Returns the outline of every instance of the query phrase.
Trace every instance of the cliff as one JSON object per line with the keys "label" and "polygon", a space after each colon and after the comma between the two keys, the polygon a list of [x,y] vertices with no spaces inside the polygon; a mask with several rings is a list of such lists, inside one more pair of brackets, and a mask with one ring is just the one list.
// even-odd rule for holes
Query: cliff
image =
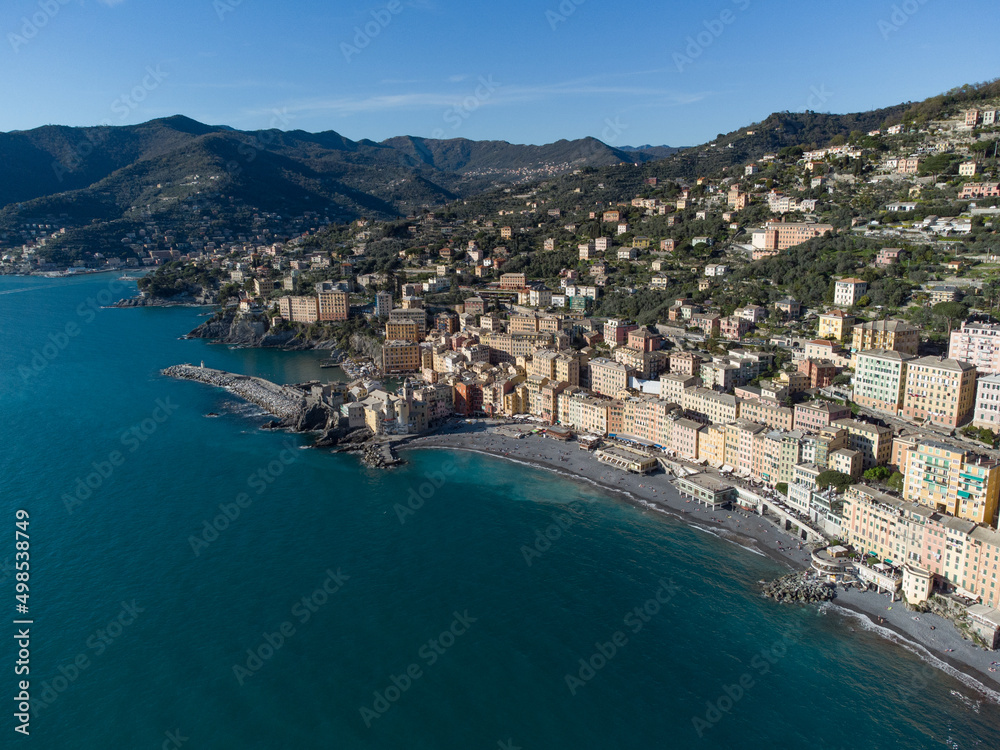
{"label": "cliff", "polygon": [[152,306],[156,307],[179,306],[201,306],[218,304],[218,295],[214,290],[195,285],[188,291],[167,297],[141,292],[138,296],[119,300],[113,307],[126,308]]}
{"label": "cliff", "polygon": [[[267,315],[259,313],[242,313],[232,310],[226,310],[200,325],[187,335],[191,338],[205,338],[229,345],[253,347],[272,347],[293,350],[320,349],[336,350],[336,341],[310,338],[302,330],[294,328],[275,329]],[[331,357],[337,358],[338,352],[331,351]]]}

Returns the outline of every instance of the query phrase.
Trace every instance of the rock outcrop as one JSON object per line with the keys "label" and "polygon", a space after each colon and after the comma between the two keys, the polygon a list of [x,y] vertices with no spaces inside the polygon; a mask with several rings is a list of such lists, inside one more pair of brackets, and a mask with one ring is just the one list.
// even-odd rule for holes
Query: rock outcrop
{"label": "rock outcrop", "polygon": [[763,595],[780,602],[791,603],[812,603],[832,600],[836,595],[835,585],[812,577],[805,573],[794,573],[764,584],[762,591]]}
{"label": "rock outcrop", "polygon": [[338,359],[344,357],[343,353],[336,350],[336,342],[332,340],[315,340],[303,335],[302,330],[289,328],[279,330],[274,328],[269,317],[265,314],[249,312],[243,313],[233,310],[226,310],[200,325],[188,334],[188,338],[204,338],[230,345],[252,347],[269,347],[293,350],[320,349],[331,349],[331,358]]}
{"label": "rock outcrop", "polygon": [[214,305],[218,303],[218,297],[216,292],[199,286],[191,287],[189,291],[169,297],[154,296],[146,293],[140,293],[138,296],[119,300],[113,307],[121,308],[144,307],[148,306],[157,307],[182,306],[197,306]]}
{"label": "rock outcrop", "polygon": [[363,447],[361,462],[365,465],[372,468],[387,468],[401,464],[402,460],[397,457],[389,443],[369,443]]}

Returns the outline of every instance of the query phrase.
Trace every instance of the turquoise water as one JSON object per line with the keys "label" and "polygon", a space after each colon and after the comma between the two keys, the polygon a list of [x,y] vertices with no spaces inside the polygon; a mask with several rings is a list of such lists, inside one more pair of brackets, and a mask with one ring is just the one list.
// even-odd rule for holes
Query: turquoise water
{"label": "turquoise water", "polygon": [[[773,563],[657,514],[642,511],[545,472],[462,452],[414,451],[398,472],[362,469],[356,459],[297,449],[303,438],[258,431],[262,418],[223,392],[158,376],[162,366],[190,361],[290,382],[319,377],[318,354],[236,350],[178,338],[200,322],[201,309],[99,309],[86,307],[114,278],[102,276],[67,280],[0,278],[0,442],[2,449],[2,517],[9,526],[0,560],[14,555],[14,511],[29,510],[31,543],[31,743],[37,748],[425,748],[429,749],[731,747],[996,748],[1000,742],[1000,712],[969,689],[870,632],[850,633],[840,615],[777,606],[756,596],[756,580],[780,572]],[[16,695],[12,637],[0,650],[3,695]],[[14,615],[13,576],[4,569],[0,586]],[[15,723],[9,709],[2,731],[10,739]]]}

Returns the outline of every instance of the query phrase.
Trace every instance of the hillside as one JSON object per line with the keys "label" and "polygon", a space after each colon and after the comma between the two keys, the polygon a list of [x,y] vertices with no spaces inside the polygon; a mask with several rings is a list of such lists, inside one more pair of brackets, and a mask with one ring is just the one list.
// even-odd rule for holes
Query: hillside
{"label": "hillside", "polygon": [[123,258],[140,251],[222,246],[235,242],[268,243],[360,218],[395,219],[438,205],[458,218],[493,214],[498,208],[517,209],[517,195],[542,188],[548,208],[566,210],[626,200],[648,191],[653,180],[690,185],[699,177],[721,178],[768,154],[783,154],[853,139],[893,123],[926,120],[996,94],[996,83],[965,85],[933,98],[860,113],[838,114],[780,112],[696,147],[679,150],[667,146],[613,147],[591,138],[533,146],[496,141],[438,140],[404,135],[381,142],[352,140],[332,131],[317,133],[273,130],[246,132],[176,116],[132,126],[83,128],[48,126],[29,131],[0,133],[0,156],[7,178],[0,186],[0,247],[14,247],[48,235],[39,256],[61,265],[96,252]]}
{"label": "hillside", "polygon": [[280,237],[298,229],[287,224],[286,218],[314,215],[334,224],[360,217],[391,218],[505,185],[580,168],[655,158],[641,151],[626,154],[591,138],[539,146],[524,146],[507,143],[401,137],[378,143],[369,140],[353,141],[337,133],[271,130],[248,132],[206,125],[180,115],[132,126],[80,128],[49,126],[27,131],[0,134],[0,158],[6,178],[0,188],[0,239],[17,240],[37,224],[65,227],[67,232],[54,240],[45,252],[59,261],[72,260],[78,248],[89,247],[118,255],[123,235],[139,230],[139,220],[157,219],[184,242],[205,231],[193,229],[191,217],[209,207],[216,227],[235,231],[252,215],[272,215],[271,229]]}

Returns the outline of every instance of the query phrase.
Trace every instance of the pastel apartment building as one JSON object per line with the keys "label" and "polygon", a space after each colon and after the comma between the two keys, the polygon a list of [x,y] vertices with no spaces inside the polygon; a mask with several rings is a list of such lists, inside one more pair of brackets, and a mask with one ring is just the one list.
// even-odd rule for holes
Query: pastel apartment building
{"label": "pastel apartment building", "polygon": [[881,248],[877,256],[875,262],[877,266],[886,267],[893,265],[899,262],[904,252],[902,248]]}
{"label": "pastel apartment building", "polygon": [[972,416],[975,400],[976,369],[971,365],[954,359],[945,359],[934,357],[925,357],[907,362],[906,382],[901,413],[907,420],[932,422],[950,428],[958,427]]}
{"label": "pastel apartment building", "polygon": [[387,374],[395,373],[414,372],[421,369],[421,358],[419,344],[406,341],[386,341],[382,348],[382,371]]}
{"label": "pastel apartment building", "polygon": [[506,273],[500,275],[500,288],[504,290],[517,290],[526,287],[526,275],[523,273]]}
{"label": "pastel apartment building", "polygon": [[893,431],[891,427],[885,427],[860,421],[850,418],[835,420],[832,426],[837,429],[845,430],[847,434],[847,447],[860,453],[862,458],[862,467],[864,471],[879,465],[885,465],[890,461],[893,439]]}
{"label": "pastel apartment building", "polygon": [[867,291],[868,287],[868,283],[862,279],[852,277],[835,281],[834,300],[834,304],[839,306],[850,307],[856,305],[861,298]]}
{"label": "pastel apartment building", "polygon": [[690,376],[696,376],[700,374],[700,369],[704,360],[700,355],[690,352],[671,353],[669,360],[670,366],[670,372]]}
{"label": "pastel apartment building", "polygon": [[604,341],[612,347],[625,344],[630,333],[639,329],[639,326],[633,322],[610,319],[604,325],[602,331],[604,337]]}
{"label": "pastel apartment building", "polygon": [[[1000,557],[1000,534],[997,530],[930,510],[923,506],[885,494],[864,485],[852,485],[845,494],[842,527],[846,540],[857,549],[869,552],[903,567],[903,588],[907,593],[907,600],[915,604],[925,600],[933,588],[933,581],[954,587],[962,594],[993,608],[1000,606],[1000,572],[997,568]],[[915,596],[907,580],[932,578],[918,587],[921,595]]]}
{"label": "pastel apartment building", "polygon": [[279,314],[285,319],[293,322],[312,323],[319,321],[319,305],[316,297],[294,296],[285,296],[278,299]]}
{"label": "pastel apartment building", "polygon": [[919,442],[909,450],[904,477],[903,495],[904,499],[972,522],[991,525],[995,522],[1000,494],[1000,465],[997,461],[970,454],[960,449],[941,442],[929,440]]}
{"label": "pastel apartment building", "polygon": [[975,367],[980,375],[991,375],[1000,374],[1000,325],[978,322],[965,321],[959,330],[951,331],[948,356],[953,359],[969,363]]}
{"label": "pastel apartment building", "polygon": [[589,365],[591,390],[598,394],[615,397],[622,391],[627,389],[630,371],[625,365],[605,358],[597,358],[590,361]]}
{"label": "pastel apartment building", "polygon": [[822,429],[830,426],[834,421],[851,417],[851,410],[849,406],[826,401],[813,401],[803,404],[797,404],[794,409],[794,429],[809,432],[818,432]]}
{"label": "pastel apartment building", "polygon": [[754,231],[752,238],[752,247],[758,250],[775,253],[798,245],[832,231],[833,227],[829,224],[780,222],[766,222],[763,230]]}
{"label": "pastel apartment building", "polygon": [[855,323],[855,317],[841,310],[834,310],[827,313],[821,313],[819,316],[818,333],[818,338],[833,338],[838,341],[842,341]]}
{"label": "pastel apartment building", "polygon": [[854,399],[859,405],[896,414],[902,409],[905,392],[907,365],[914,357],[896,351],[877,349],[857,352],[854,380]]}
{"label": "pastel apartment building", "polygon": [[318,313],[320,321],[344,321],[348,320],[350,307],[348,293],[341,291],[332,291],[318,293]]}
{"label": "pastel apartment building", "polygon": [[852,343],[851,347],[853,352],[871,349],[884,349],[914,355],[918,352],[920,329],[902,320],[878,320],[856,325],[852,328]]}
{"label": "pastel apartment building", "polygon": [[751,325],[746,319],[735,316],[729,316],[719,319],[719,331],[721,336],[725,339],[739,341],[749,332]]}
{"label": "pastel apartment building", "polygon": [[982,182],[980,183],[966,183],[962,188],[958,196],[959,199],[972,199],[979,198],[1000,197],[1000,182]]}
{"label": "pastel apartment building", "polygon": [[976,400],[974,409],[973,426],[987,429],[1000,433],[1000,375],[992,375],[977,378]]}
{"label": "pastel apartment building", "polygon": [[705,426],[699,422],[685,418],[674,421],[671,430],[670,448],[680,456],[696,462],[699,458],[699,453],[698,449],[700,433]]}
{"label": "pastel apartment building", "polygon": [[740,402],[739,415],[744,418],[779,430],[792,430],[795,421],[794,409],[783,406],[776,402],[765,399],[758,400],[748,400]]}
{"label": "pastel apartment building", "polygon": [[679,402],[686,415],[700,422],[712,424],[723,424],[736,420],[740,413],[740,404],[737,398],[730,394],[718,393],[704,387],[685,388]]}

